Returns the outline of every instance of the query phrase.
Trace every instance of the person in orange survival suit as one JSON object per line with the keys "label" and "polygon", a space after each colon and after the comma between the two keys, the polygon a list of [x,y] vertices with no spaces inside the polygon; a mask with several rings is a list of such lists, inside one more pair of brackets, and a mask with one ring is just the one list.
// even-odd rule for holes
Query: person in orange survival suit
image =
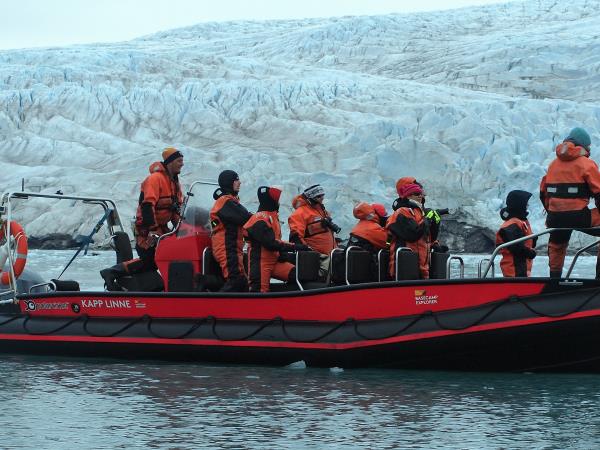
{"label": "person in orange survival suit", "polygon": [[399,189],[399,198],[395,203],[397,208],[393,214],[388,220],[386,226],[391,238],[389,274],[392,279],[395,279],[395,252],[398,247],[407,247],[418,254],[419,262],[419,267],[421,278],[425,279],[429,278],[430,236],[429,223],[422,208],[423,192],[422,187],[415,183],[410,183],[403,186]]}
{"label": "person in orange survival suit", "polygon": [[228,292],[243,292],[248,290],[247,277],[243,262],[243,226],[252,216],[240,202],[238,196],[241,184],[238,174],[232,170],[224,170],[218,177],[219,188],[215,190],[213,197],[216,201],[210,212],[210,217],[212,229],[211,238],[213,256],[220,265],[225,281],[221,291]]}
{"label": "person in orange survival suit", "polygon": [[244,226],[245,234],[250,244],[249,253],[249,278],[250,292],[268,292],[270,288],[270,279],[275,278],[282,281],[293,282],[295,278],[295,268],[292,263],[284,261],[280,252],[290,252],[302,250],[309,250],[309,247],[303,244],[285,242],[281,240],[281,230],[278,213],[281,190],[274,187],[260,186],[257,192],[259,203],[258,212],[253,215]]}
{"label": "person in orange survival suit", "polygon": [[337,245],[334,234],[341,231],[340,227],[335,224],[324,206],[323,201],[325,193],[322,187],[319,184],[311,186],[304,190],[302,194],[293,199],[292,205],[295,209],[289,217],[288,224],[290,229],[289,242],[307,245],[313,250],[321,253],[320,274],[323,279],[328,275],[329,257],[331,252]]}
{"label": "person in orange survival suit", "polygon": [[[520,190],[513,190],[507,195],[506,202],[506,207],[501,210],[500,215],[504,222],[501,226],[496,235],[496,246],[527,236],[532,234],[531,227],[527,218],[528,214],[527,207],[528,202],[532,194],[528,192]],[[527,277],[531,276],[532,262],[536,255],[534,248],[538,238],[533,239],[514,244],[501,250],[502,258],[500,265],[504,277]]]}
{"label": "person in orange survival suit", "polygon": [[[563,142],[556,147],[556,158],[550,163],[546,175],[542,178],[540,186],[540,198],[547,213],[546,226],[550,228],[585,228],[600,226],[600,215],[598,208],[600,201],[600,174],[597,164],[589,158],[590,154],[591,139],[587,132],[581,128],[574,128]],[[566,253],[572,230],[550,232],[548,247],[550,278],[561,278]],[[590,209],[588,207],[590,197],[594,197],[596,208]],[[596,278],[600,278],[600,253],[596,268]]]}
{"label": "person in orange survival suit", "polygon": [[[418,182],[415,177],[409,177],[403,177],[397,180],[396,185],[396,190],[399,196],[400,189],[405,185],[413,183],[418,184],[423,189],[422,206],[425,216],[429,223],[430,237],[431,247],[432,251],[444,253],[449,251],[448,246],[440,244],[438,239],[440,230],[441,220],[441,215],[439,211],[446,211],[441,214],[447,214],[449,210],[439,210],[427,208],[425,205],[426,201],[426,193],[422,183]],[[398,208],[397,204],[400,200],[398,197],[392,205],[394,211]]]}
{"label": "person in orange survival suit", "polygon": [[353,228],[350,233],[350,237],[348,242],[348,246],[357,246],[371,253],[372,255],[371,268],[371,275],[373,280],[377,280],[378,276],[377,255],[380,249],[387,249],[389,245],[387,241],[388,233],[385,227],[388,217],[384,205],[378,203],[370,204],[364,202],[360,202],[353,208],[353,216],[360,220]]}
{"label": "person in orange survival suit", "polygon": [[120,276],[148,271],[157,270],[155,259],[156,244],[159,237],[174,228],[180,219],[180,210],[183,199],[182,189],[178,177],[184,165],[183,156],[181,152],[175,148],[169,147],[162,152],[163,161],[153,162],[149,168],[150,175],[142,182],[135,222],[136,248],[139,257],[102,270],[100,274],[104,279],[108,290],[121,290],[115,280]]}
{"label": "person in orange survival suit", "polygon": [[388,247],[387,240],[387,231],[385,228],[385,224],[388,218],[387,212],[382,204],[375,203],[371,205],[365,202],[360,202],[353,208],[353,215],[360,221],[351,229],[348,245],[358,246],[372,253],[376,253],[380,250]]}

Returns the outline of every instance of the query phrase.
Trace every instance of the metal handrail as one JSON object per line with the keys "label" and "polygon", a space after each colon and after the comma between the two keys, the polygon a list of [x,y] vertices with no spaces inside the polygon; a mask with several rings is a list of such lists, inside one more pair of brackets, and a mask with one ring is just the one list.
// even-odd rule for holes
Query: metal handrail
{"label": "metal handrail", "polygon": [[211,249],[210,247],[205,247],[202,254],[202,270],[201,274],[204,275],[206,275],[206,271],[208,256],[207,258],[208,250],[212,250]]}
{"label": "metal handrail", "polygon": [[574,268],[576,262],[580,255],[585,251],[591,248],[600,244],[600,240],[595,242],[594,242],[584,247],[577,251],[573,259],[565,276],[565,278],[569,278]]}
{"label": "metal handrail", "polygon": [[[20,191],[9,191],[3,193],[0,199],[0,213],[6,213],[6,236],[10,236],[10,225],[12,218],[12,205],[11,200],[15,199],[20,200],[26,200],[30,198],[46,198],[62,200],[72,200],[99,205],[104,209],[105,213],[109,209],[113,210],[113,221],[107,224],[110,234],[114,234],[113,226],[117,226],[124,231],[115,202],[109,198],[80,196],[59,194],[48,194],[36,192]],[[12,253],[9,251],[8,255],[10,282],[16,288],[17,282],[13,267],[14,262]]]}
{"label": "metal handrail", "polygon": [[585,233],[591,231],[600,232],[600,227],[594,227],[590,228],[548,228],[542,232],[536,233],[499,245],[494,251],[490,257],[490,259],[482,275],[482,278],[486,278],[491,266],[493,265],[494,259],[501,250],[512,245],[532,239],[552,232],[559,231],[579,231]]}
{"label": "metal handrail", "polygon": [[454,260],[459,261],[459,266],[460,278],[464,278],[464,262],[462,258],[463,257],[456,256],[452,256],[450,257],[449,257],[446,263],[446,268],[447,278],[450,279],[451,277],[451,262]]}
{"label": "metal handrail", "polygon": [[51,281],[47,282],[45,282],[36,284],[29,287],[29,294],[31,294],[35,288],[38,288],[44,286],[50,288],[50,291],[57,291],[57,288],[55,283]]}
{"label": "metal handrail", "polygon": [[[482,268],[484,263],[490,261],[490,259],[486,258],[482,258],[484,259],[481,259],[478,265],[478,278],[481,278],[482,276]],[[495,264],[492,264],[491,267],[491,273],[493,279],[495,276]]]}
{"label": "metal handrail", "polygon": [[328,278],[328,284],[332,284],[333,283],[332,279],[333,267],[333,257],[334,253],[339,252],[344,252],[344,250],[340,248],[335,248],[330,251],[329,257],[328,272],[327,276]]}
{"label": "metal handrail", "polygon": [[301,291],[304,291],[304,289],[300,281],[299,276],[299,258],[300,252],[298,251],[296,251],[295,266],[295,279],[296,283]]}

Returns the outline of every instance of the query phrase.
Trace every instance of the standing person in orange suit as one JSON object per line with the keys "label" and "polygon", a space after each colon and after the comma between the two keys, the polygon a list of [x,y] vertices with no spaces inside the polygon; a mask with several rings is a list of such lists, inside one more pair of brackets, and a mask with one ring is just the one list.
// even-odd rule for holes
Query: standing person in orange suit
{"label": "standing person in orange suit", "polygon": [[170,231],[179,222],[183,197],[181,186],[179,180],[179,175],[184,165],[183,156],[181,152],[175,148],[169,147],[162,152],[163,161],[157,161],[151,164],[149,168],[150,175],[145,178],[141,185],[135,224],[136,248],[139,258],[126,261],[101,271],[100,273],[104,280],[108,290],[122,290],[116,281],[119,276],[147,271],[156,270],[155,255],[157,241],[160,236]]}
{"label": "standing person in orange suit", "polygon": [[[598,208],[600,201],[600,173],[597,165],[590,157],[591,140],[589,135],[583,128],[573,128],[563,142],[556,147],[556,158],[550,163],[546,175],[542,178],[540,186],[540,198],[547,213],[546,226],[550,228],[587,228],[600,226],[600,215]],[[550,277],[561,278],[566,253],[572,230],[550,232],[548,249]],[[591,197],[595,200],[596,208],[590,209],[588,205]],[[600,278],[600,258],[596,268],[596,278]]]}
{"label": "standing person in orange suit", "polygon": [[247,277],[243,261],[243,226],[250,218],[252,214],[241,204],[238,196],[241,184],[238,174],[232,170],[224,170],[218,177],[219,188],[215,190],[213,196],[215,202],[210,212],[211,228],[212,226],[211,240],[213,255],[220,266],[226,282],[220,291],[227,292],[244,292],[248,290]]}

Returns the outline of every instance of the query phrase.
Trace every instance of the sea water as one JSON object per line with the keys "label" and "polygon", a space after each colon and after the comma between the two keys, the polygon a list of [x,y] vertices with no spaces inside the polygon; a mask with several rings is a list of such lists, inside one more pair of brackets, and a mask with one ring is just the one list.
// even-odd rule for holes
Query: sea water
{"label": "sea water", "polygon": [[[0,448],[63,449],[137,448],[196,449],[279,449],[482,448],[577,448],[590,449],[600,447],[600,376],[594,375],[476,373],[361,369],[354,370],[306,368],[302,361],[283,368],[192,363],[176,364],[153,361],[131,362],[108,360],[0,355],[0,398],[2,425]],[[62,278],[79,280],[84,288],[100,288],[102,283],[97,271],[114,263],[114,253],[97,252],[78,259]],[[27,263],[48,278],[57,277],[73,252],[34,252]],[[576,276],[594,276],[595,258],[585,257],[578,266]],[[466,274],[475,274],[480,256],[464,255]],[[547,269],[547,260],[538,256],[534,270],[542,276]]]}

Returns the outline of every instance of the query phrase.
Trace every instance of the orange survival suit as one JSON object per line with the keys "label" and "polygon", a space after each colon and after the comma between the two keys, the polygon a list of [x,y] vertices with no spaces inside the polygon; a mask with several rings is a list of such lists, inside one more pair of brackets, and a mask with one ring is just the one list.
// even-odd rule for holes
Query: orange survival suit
{"label": "orange survival suit", "polygon": [[[527,203],[532,194],[528,192],[519,190],[509,192],[506,201],[507,206],[501,210],[500,215],[504,222],[501,226],[496,235],[496,246],[533,234],[527,216]],[[538,239],[533,239],[514,244],[501,250],[502,258],[500,265],[504,277],[527,277],[531,276],[532,263],[536,255],[534,248]]]}
{"label": "orange survival suit", "polygon": [[259,211],[252,216],[244,226],[245,235],[250,245],[248,258],[249,268],[249,287],[251,292],[268,292],[270,288],[270,279],[275,278],[279,280],[291,282],[295,279],[294,265],[285,259],[280,252],[292,252],[296,250],[308,250],[307,246],[300,244],[295,245],[281,240],[281,230],[278,213],[281,190],[273,187],[262,186],[258,188]]}
{"label": "orange survival suit", "polygon": [[390,249],[390,255],[389,276],[395,280],[395,252],[398,247],[407,247],[418,254],[420,275],[424,279],[429,279],[430,245],[431,247],[429,224],[425,217],[421,203],[406,197],[415,193],[422,193],[422,189],[419,185],[412,183],[402,187],[401,192],[401,197],[394,202],[396,210],[388,220],[386,226],[391,238]]}
{"label": "orange survival suit", "polygon": [[357,246],[371,253],[370,270],[371,276],[371,280],[376,281],[379,279],[378,252],[383,249],[388,249],[388,244],[387,239],[388,233],[384,226],[388,218],[384,206],[380,204],[370,204],[361,202],[353,208],[353,216],[360,220],[353,228],[350,233],[350,237],[348,242],[348,246]]}
{"label": "orange survival suit", "polygon": [[288,222],[290,230],[290,235],[289,240],[294,243],[303,244],[322,254],[329,255],[332,250],[337,247],[333,231],[330,227],[331,217],[322,204],[317,203],[308,199],[305,194],[300,194],[293,199],[292,205],[295,209],[289,217]]}
{"label": "orange survival suit", "polygon": [[135,230],[136,238],[136,250],[140,258],[125,262],[126,270],[131,273],[148,270],[156,270],[156,265],[154,261],[155,243],[150,235],[162,235],[170,231],[169,224],[174,227],[180,219],[180,210],[183,199],[182,189],[177,176],[171,177],[166,169],[164,162],[157,161],[151,164],[149,168],[150,175],[142,182],[136,214]]}
{"label": "orange survival suit", "polygon": [[[550,228],[572,227],[579,228],[595,227],[600,225],[600,214],[597,208],[588,209],[590,196],[594,198],[597,207],[600,203],[600,174],[597,164],[589,158],[589,135],[586,147],[581,145],[576,140],[568,138],[556,147],[556,159],[552,161],[548,168],[547,174],[542,178],[540,186],[540,198],[547,213],[546,226]],[[571,234],[571,230],[551,232],[549,240],[548,249],[550,272],[550,277],[561,277],[566,252]],[[600,267],[597,263],[597,277]],[[580,129],[574,129],[571,133],[577,130],[584,131]]]}
{"label": "orange survival suit", "polygon": [[210,219],[212,228],[211,241],[213,255],[220,266],[226,283],[220,290],[226,292],[247,291],[247,278],[243,260],[243,226],[252,216],[240,202],[237,193],[233,189],[233,181],[240,179],[234,171],[226,170],[219,175],[219,187],[212,196],[216,200],[210,212]]}
{"label": "orange survival suit", "polygon": [[[388,233],[384,226],[382,226],[381,221],[384,220],[383,225],[387,219],[387,215],[382,205],[376,204],[371,205],[365,202],[360,202],[353,208],[353,215],[360,221],[351,229],[348,245],[358,246],[372,253],[376,253],[380,250],[388,247],[387,239]],[[380,207],[380,214],[378,214],[374,206]]]}

